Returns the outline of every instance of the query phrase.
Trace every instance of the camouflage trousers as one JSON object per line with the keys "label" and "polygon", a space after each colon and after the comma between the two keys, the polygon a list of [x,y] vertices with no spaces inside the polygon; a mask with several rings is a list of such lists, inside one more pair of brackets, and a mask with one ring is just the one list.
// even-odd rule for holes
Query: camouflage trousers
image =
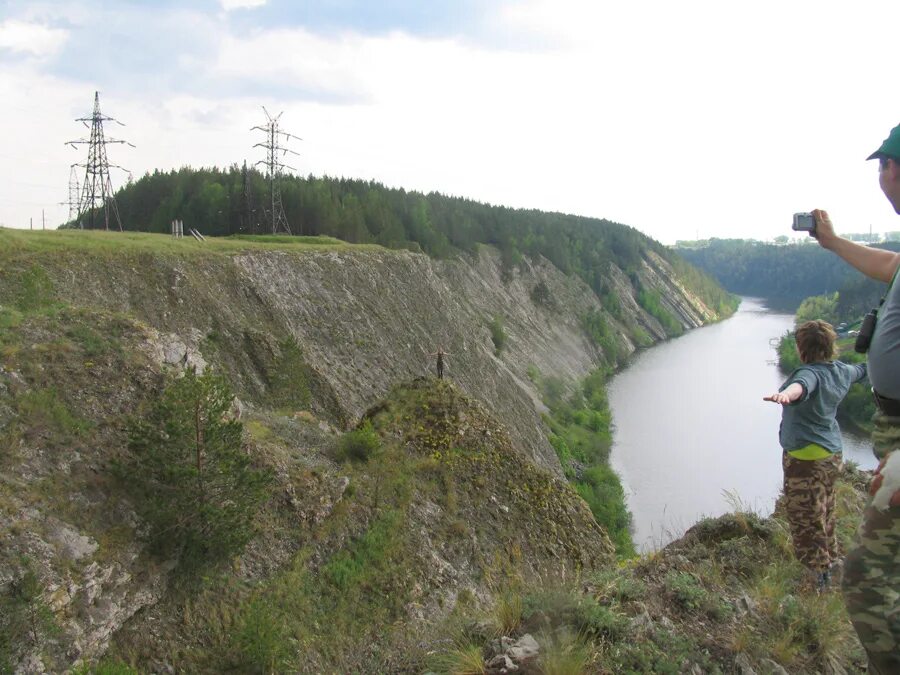
{"label": "camouflage trousers", "polygon": [[784,478],[784,498],[785,510],[790,527],[795,554],[800,562],[815,572],[822,572],[828,569],[832,562],[838,559],[839,555],[835,533],[835,481],[842,467],[841,454],[817,460],[800,460],[784,452],[782,459]]}
{"label": "camouflage trousers", "polygon": [[[843,582],[843,591],[849,615],[869,658],[869,672],[886,675],[900,673],[900,506],[889,506],[883,510],[876,508],[870,499],[864,511],[855,546],[846,557]],[[876,414],[874,419],[873,444],[876,456],[882,458],[891,452],[900,452],[900,417],[892,417]]]}

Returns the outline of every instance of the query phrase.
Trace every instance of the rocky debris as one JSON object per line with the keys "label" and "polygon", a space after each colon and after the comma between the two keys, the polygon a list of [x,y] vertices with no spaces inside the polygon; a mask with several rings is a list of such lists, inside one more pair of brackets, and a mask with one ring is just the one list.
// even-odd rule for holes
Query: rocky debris
{"label": "rocky debris", "polygon": [[194,367],[198,373],[202,373],[207,367],[207,363],[200,351],[199,345],[203,338],[202,332],[195,328],[188,330],[184,339],[175,334],[159,332],[153,329],[149,330],[146,348],[153,361],[161,365],[180,367],[182,369]]}
{"label": "rocky debris", "polygon": [[540,672],[536,666],[540,655],[540,647],[536,640],[528,633],[516,639],[504,636],[491,642],[489,649],[490,655],[485,664],[485,672],[489,675],[502,675],[508,673],[535,673]]}
{"label": "rocky debris", "polygon": [[762,675],[789,675],[788,671],[774,660],[768,658],[760,659],[759,667],[761,671]]}
{"label": "rocky debris", "polygon": [[742,653],[737,655],[734,665],[735,671],[738,675],[757,675],[756,671],[753,667],[750,659],[746,654]]}

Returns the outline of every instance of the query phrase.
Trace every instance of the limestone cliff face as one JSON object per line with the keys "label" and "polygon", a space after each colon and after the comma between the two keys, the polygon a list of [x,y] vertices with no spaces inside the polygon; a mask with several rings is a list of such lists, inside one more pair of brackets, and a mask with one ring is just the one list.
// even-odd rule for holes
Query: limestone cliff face
{"label": "limestone cliff face", "polygon": [[[0,584],[0,600],[17,610],[17,625],[0,622],[0,634],[21,638],[8,655],[0,648],[0,670],[15,663],[22,672],[52,671],[101,655],[125,624],[134,625],[134,644],[146,637],[149,654],[182,629],[163,599],[174,561],[157,561],[143,549],[140,521],[109,471],[111,464],[126,451],[125,421],[157,396],[167,373],[190,365],[215,367],[227,375],[261,436],[248,432],[248,451],[277,474],[266,527],[239,562],[241,578],[260,579],[283,567],[300,548],[311,547],[311,561],[321,561],[366,529],[372,517],[364,504],[378,484],[367,467],[348,472],[328,455],[337,430],[351,427],[368,412],[389,438],[401,433],[371,410],[399,385],[433,373],[436,349],[446,350],[447,395],[454,401],[477,400],[442,410],[461,430],[482,419],[475,440],[452,430],[437,439],[437,423],[416,412],[405,417],[413,434],[431,432],[418,463],[458,486],[458,503],[438,504],[448,490],[417,491],[408,511],[423,544],[411,547],[443,570],[433,584],[426,564],[411,600],[435,613],[462,590],[486,594],[483,559],[501,559],[507,551],[523,573],[542,578],[607,564],[612,552],[608,538],[561,476],[561,467],[544,431],[540,397],[528,371],[560,378],[571,386],[610,358],[585,334],[583,317],[599,312],[619,356],[635,351],[635,342],[664,339],[664,328],[638,304],[635,285],[655,291],[668,311],[687,329],[719,317],[679,283],[667,262],[650,253],[630,276],[612,265],[605,282],[617,304],[614,318],[587,284],[540,259],[505,271],[496,252],[484,248],[477,257],[439,261],[411,252],[347,246],[279,250],[250,246],[228,252],[194,243],[138,246],[110,239],[110,249],[79,245],[0,251]],[[306,396],[286,401],[272,396],[284,374],[305,378]],[[466,547],[446,550],[446,530],[466,537]],[[498,351],[489,325],[500,321],[506,341]],[[334,509],[349,521],[340,527],[329,524]],[[480,447],[484,438],[499,439],[499,450]],[[44,623],[35,628],[34,607],[41,608]],[[29,573],[38,581],[38,591],[28,590]]]}
{"label": "limestone cliff face", "polygon": [[[577,277],[565,275],[547,261],[527,262],[505,274],[496,251],[484,248],[478,257],[439,261],[417,253],[368,248],[351,248],[305,252],[249,251],[234,256],[187,259],[160,255],[98,261],[74,258],[59,268],[47,267],[61,296],[77,304],[101,305],[134,315],[163,333],[171,333],[228,370],[242,398],[252,400],[264,393],[272,373],[264,365],[277,357],[279,341],[289,336],[296,340],[315,379],[313,406],[339,426],[351,424],[397,382],[434,372],[434,354],[440,346],[447,353],[445,374],[469,395],[484,402],[508,428],[515,444],[535,463],[559,474],[560,466],[542,428],[543,405],[527,373],[530,368],[573,384],[603,362],[604,354],[586,335],[581,320],[589,311],[600,312],[614,329],[620,354],[629,354],[636,348],[626,324],[641,326],[654,341],[666,337],[661,324],[638,305],[632,280],[613,265],[608,280],[623,309],[619,321],[608,314],[590,288]],[[638,274],[641,285],[658,290],[663,303],[687,330],[716,318],[715,313],[681,286],[666,261],[649,252]],[[498,354],[489,327],[495,319],[501,321],[507,341]],[[547,291],[544,301],[535,303],[534,288],[541,283]]]}

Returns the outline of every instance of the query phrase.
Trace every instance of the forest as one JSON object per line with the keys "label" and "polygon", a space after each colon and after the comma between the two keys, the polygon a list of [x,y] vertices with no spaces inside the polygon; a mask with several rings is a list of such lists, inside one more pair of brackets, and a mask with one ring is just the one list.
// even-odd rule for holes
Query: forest
{"label": "forest", "polygon": [[[839,310],[845,319],[865,313],[883,290],[883,285],[866,279],[837,256],[813,243],[778,245],[743,239],[711,239],[706,247],[698,248],[679,248],[677,252],[691,263],[715,278],[728,290],[737,294],[765,298],[772,307],[794,311],[806,297],[828,294],[839,291]],[[879,246],[893,250],[900,250],[900,242],[890,242]]]}
{"label": "forest", "polygon": [[[543,256],[565,273],[579,275],[601,298],[609,293],[605,278],[611,261],[629,274],[639,268],[644,250],[650,249],[673,265],[677,274],[718,311],[731,306],[731,299],[716,283],[687,264],[672,251],[633,228],[607,220],[490,205],[434,192],[425,194],[387,187],[377,182],[343,178],[283,176],[280,183],[281,200],[292,235],[326,235],[353,243],[374,243],[390,248],[405,248],[439,258],[475,251],[480,244],[493,245],[501,251],[506,270],[514,268],[524,257]],[[169,233],[171,220],[183,220],[185,231],[194,227],[206,236],[232,236],[272,234],[269,215],[272,203],[269,181],[260,171],[232,165],[229,169],[186,167],[176,171],[149,173],[119,190],[115,197],[125,230]],[[65,227],[78,227],[73,221]]]}

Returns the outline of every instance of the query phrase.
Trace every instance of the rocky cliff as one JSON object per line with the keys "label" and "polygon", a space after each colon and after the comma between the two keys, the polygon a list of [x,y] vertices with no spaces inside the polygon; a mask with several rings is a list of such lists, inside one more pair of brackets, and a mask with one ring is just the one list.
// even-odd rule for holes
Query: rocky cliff
{"label": "rocky cliff", "polygon": [[[0,532],[0,583],[7,619],[0,632],[17,643],[4,645],[7,666],[30,672],[59,669],[101,655],[118,633],[121,653],[148,657],[166,640],[200,625],[190,612],[192,599],[165,597],[169,573],[177,562],[155,559],[141,546],[142,525],[108,470],[125,447],[124,422],[157,396],[167,374],[191,365],[212,367],[228,376],[239,398],[235,412],[248,426],[247,451],[278,476],[261,532],[237,565],[238,584],[300,582],[287,572],[314,574],[378,527],[417,531],[396,554],[400,578],[385,572],[387,585],[407,600],[383,615],[384,620],[436,616],[456,602],[461,591],[477,599],[500,589],[498,577],[545,579],[604,564],[610,557],[609,541],[565,482],[542,420],[543,405],[529,373],[558,377],[572,386],[591,371],[666,335],[663,325],[638,302],[639,289],[654,289],[666,310],[686,329],[717,318],[658,255],[647,253],[639,269],[627,274],[611,265],[605,282],[618,307],[609,311],[587,285],[539,259],[509,270],[489,248],[474,258],[435,260],[412,252],[328,244],[270,246],[228,242],[175,242],[160,236],[70,232],[15,236],[0,231]],[[436,395],[457,430],[470,427],[497,440],[484,447],[461,432],[422,446],[420,434],[395,450],[410,475],[424,472],[412,487],[374,462],[357,468],[336,464],[329,453],[338,431],[354,426],[367,411],[385,439],[406,437],[416,418],[426,430],[442,428],[426,406],[397,428],[370,410],[374,405],[390,408],[394,387],[431,373],[437,348],[446,350],[451,403]],[[584,331],[584,316],[598,315],[612,337],[606,354]],[[385,512],[376,496],[395,481],[399,501]],[[239,633],[250,619],[237,617],[219,627]],[[234,591],[232,606],[246,607],[248,589]],[[446,583],[436,584],[426,571],[430,559]],[[132,635],[121,629],[139,611],[151,619],[131,620]],[[409,460],[414,445],[422,460]]]}
{"label": "rocky cliff", "polygon": [[[264,398],[285,339],[293,339],[302,351],[315,391],[311,405],[339,427],[347,426],[395,383],[433,371],[433,354],[441,346],[447,353],[447,375],[468,394],[484,402],[507,425],[517,445],[538,465],[559,472],[558,461],[544,434],[540,417],[542,406],[528,369],[573,383],[616,355],[606,355],[584,332],[583,317],[593,310],[611,327],[620,357],[635,350],[636,333],[655,342],[666,337],[664,327],[638,304],[635,283],[658,291],[663,304],[686,330],[720,318],[676,277],[669,263],[649,251],[639,271],[629,277],[612,264],[608,270],[607,285],[622,307],[617,317],[608,313],[592,290],[578,278],[565,275],[544,260],[527,261],[511,271],[504,269],[497,255],[485,247],[478,257],[439,261],[420,254],[376,248],[340,246],[302,250],[274,250],[250,246],[227,254],[198,250],[195,242],[182,244],[190,250],[154,249],[139,238],[119,253],[77,247],[21,257],[5,270],[6,295],[16,292],[16,277],[36,265],[47,276],[54,298],[74,306],[96,307],[128,314],[226,370],[241,397],[251,402]],[[506,339],[500,351],[493,343],[490,323],[498,320]],[[547,290],[543,302],[534,300],[537,285]]]}

